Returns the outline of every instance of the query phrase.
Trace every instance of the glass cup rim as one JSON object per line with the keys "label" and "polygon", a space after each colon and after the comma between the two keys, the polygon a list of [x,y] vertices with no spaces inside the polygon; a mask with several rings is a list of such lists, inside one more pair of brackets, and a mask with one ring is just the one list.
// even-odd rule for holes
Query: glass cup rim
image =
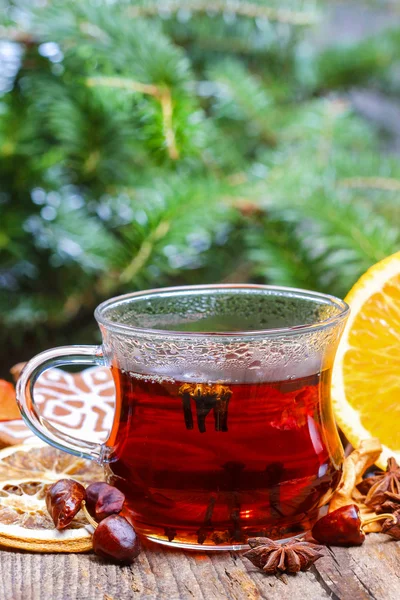
{"label": "glass cup rim", "polygon": [[[126,334],[147,335],[161,337],[200,338],[208,337],[219,338],[230,338],[273,337],[279,335],[293,335],[315,331],[327,328],[338,324],[346,318],[350,311],[349,305],[343,300],[335,296],[319,292],[292,287],[256,284],[228,284],[213,284],[178,286],[148,289],[129,293],[113,297],[99,304],[95,310],[94,315],[98,323],[112,332]],[[308,299],[326,303],[338,308],[338,313],[320,321],[292,326],[254,330],[215,332],[210,331],[198,332],[179,331],[172,329],[161,329],[142,327],[120,323],[107,318],[104,313],[109,308],[122,302],[148,297],[156,297],[168,295],[179,295],[192,292],[200,292],[205,291],[231,290],[240,293],[240,290],[258,290],[296,298]]]}

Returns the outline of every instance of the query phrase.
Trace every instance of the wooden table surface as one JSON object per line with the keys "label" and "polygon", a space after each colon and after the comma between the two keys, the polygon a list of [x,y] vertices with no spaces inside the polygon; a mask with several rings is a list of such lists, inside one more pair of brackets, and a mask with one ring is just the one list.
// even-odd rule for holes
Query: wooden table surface
{"label": "wooden table surface", "polygon": [[362,547],[354,548],[326,548],[326,556],[317,561],[310,571],[293,576],[266,576],[238,553],[192,553],[166,549],[155,545],[147,547],[131,567],[120,567],[103,563],[93,554],[37,554],[3,550],[0,554],[0,600],[123,600],[127,599],[170,600],[260,600],[323,600],[327,598],[350,600],[400,600],[400,542],[396,542],[383,534],[370,534]]}

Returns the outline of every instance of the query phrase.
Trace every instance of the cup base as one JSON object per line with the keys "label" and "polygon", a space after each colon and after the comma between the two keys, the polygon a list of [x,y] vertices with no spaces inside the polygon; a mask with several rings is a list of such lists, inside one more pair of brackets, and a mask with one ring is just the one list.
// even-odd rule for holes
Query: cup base
{"label": "cup base", "polygon": [[[145,538],[151,542],[172,548],[188,551],[203,552],[209,552],[238,551],[249,550],[249,545],[241,543],[226,545],[212,545],[196,544],[170,541],[156,537],[146,535]],[[273,541],[278,544],[282,544],[295,539],[302,538],[310,532],[306,531],[300,534],[282,539]]]}
{"label": "cup base", "polygon": [[240,544],[242,543],[227,545],[214,545],[194,544],[181,542],[177,542],[165,540],[156,537],[146,536],[146,539],[154,543],[155,543],[172,548],[177,549],[188,551],[205,552],[203,551],[210,552],[233,551],[248,550],[249,546],[246,544]]}

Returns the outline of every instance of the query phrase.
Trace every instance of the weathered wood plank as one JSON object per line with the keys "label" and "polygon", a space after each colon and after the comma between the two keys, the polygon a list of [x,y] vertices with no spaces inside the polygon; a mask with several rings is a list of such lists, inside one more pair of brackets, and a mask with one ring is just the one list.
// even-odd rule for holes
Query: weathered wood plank
{"label": "weathered wood plank", "polygon": [[329,554],[328,558],[321,559],[313,568],[318,581],[325,590],[334,600],[338,600],[346,597],[355,600],[367,600],[371,597],[367,592],[360,582],[355,576],[351,566],[352,561],[348,549],[342,548],[335,548],[333,549],[328,549]]}
{"label": "weathered wood plank", "polygon": [[400,545],[385,535],[375,534],[368,536],[362,547],[352,548],[345,548],[333,547],[328,549],[329,556],[318,561],[313,568],[321,585],[330,592],[332,598],[337,599],[348,598],[352,600],[367,600],[371,599],[400,600]]}
{"label": "weathered wood plank", "polygon": [[284,575],[280,578],[267,576],[238,554],[235,558],[239,569],[247,571],[252,580],[256,584],[262,598],[266,598],[269,600],[280,600],[283,598],[287,598],[291,600],[323,600],[330,597],[316,579],[315,574],[310,571],[296,575]]}
{"label": "weathered wood plank", "polygon": [[358,548],[328,548],[325,557],[319,560],[309,572],[278,578],[264,575],[238,553],[185,553],[153,545],[146,547],[132,567],[120,567],[103,563],[94,554],[76,555],[34,554],[4,550],[0,552],[0,600],[225,600],[328,600],[400,600],[400,544],[383,535],[370,535],[363,546]]}

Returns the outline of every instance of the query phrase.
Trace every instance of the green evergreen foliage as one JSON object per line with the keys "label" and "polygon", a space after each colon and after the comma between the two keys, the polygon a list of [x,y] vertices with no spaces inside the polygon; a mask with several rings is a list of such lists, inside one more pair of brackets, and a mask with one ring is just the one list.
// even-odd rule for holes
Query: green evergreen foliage
{"label": "green evergreen foliage", "polygon": [[57,0],[42,5],[22,0],[7,3],[0,31],[0,133],[0,313],[2,346],[10,364],[51,343],[89,341],[96,335],[91,313],[97,302],[112,295],[142,288],[176,284],[244,280],[304,287],[343,295],[368,266],[399,248],[400,168],[397,158],[383,153],[380,133],[353,111],[347,91],[356,85],[389,91],[395,98],[400,93],[396,71],[400,57],[400,28],[394,28],[351,46],[319,49],[312,34],[325,5],[296,0],[277,1],[181,0],[75,2],[71,0]]}

